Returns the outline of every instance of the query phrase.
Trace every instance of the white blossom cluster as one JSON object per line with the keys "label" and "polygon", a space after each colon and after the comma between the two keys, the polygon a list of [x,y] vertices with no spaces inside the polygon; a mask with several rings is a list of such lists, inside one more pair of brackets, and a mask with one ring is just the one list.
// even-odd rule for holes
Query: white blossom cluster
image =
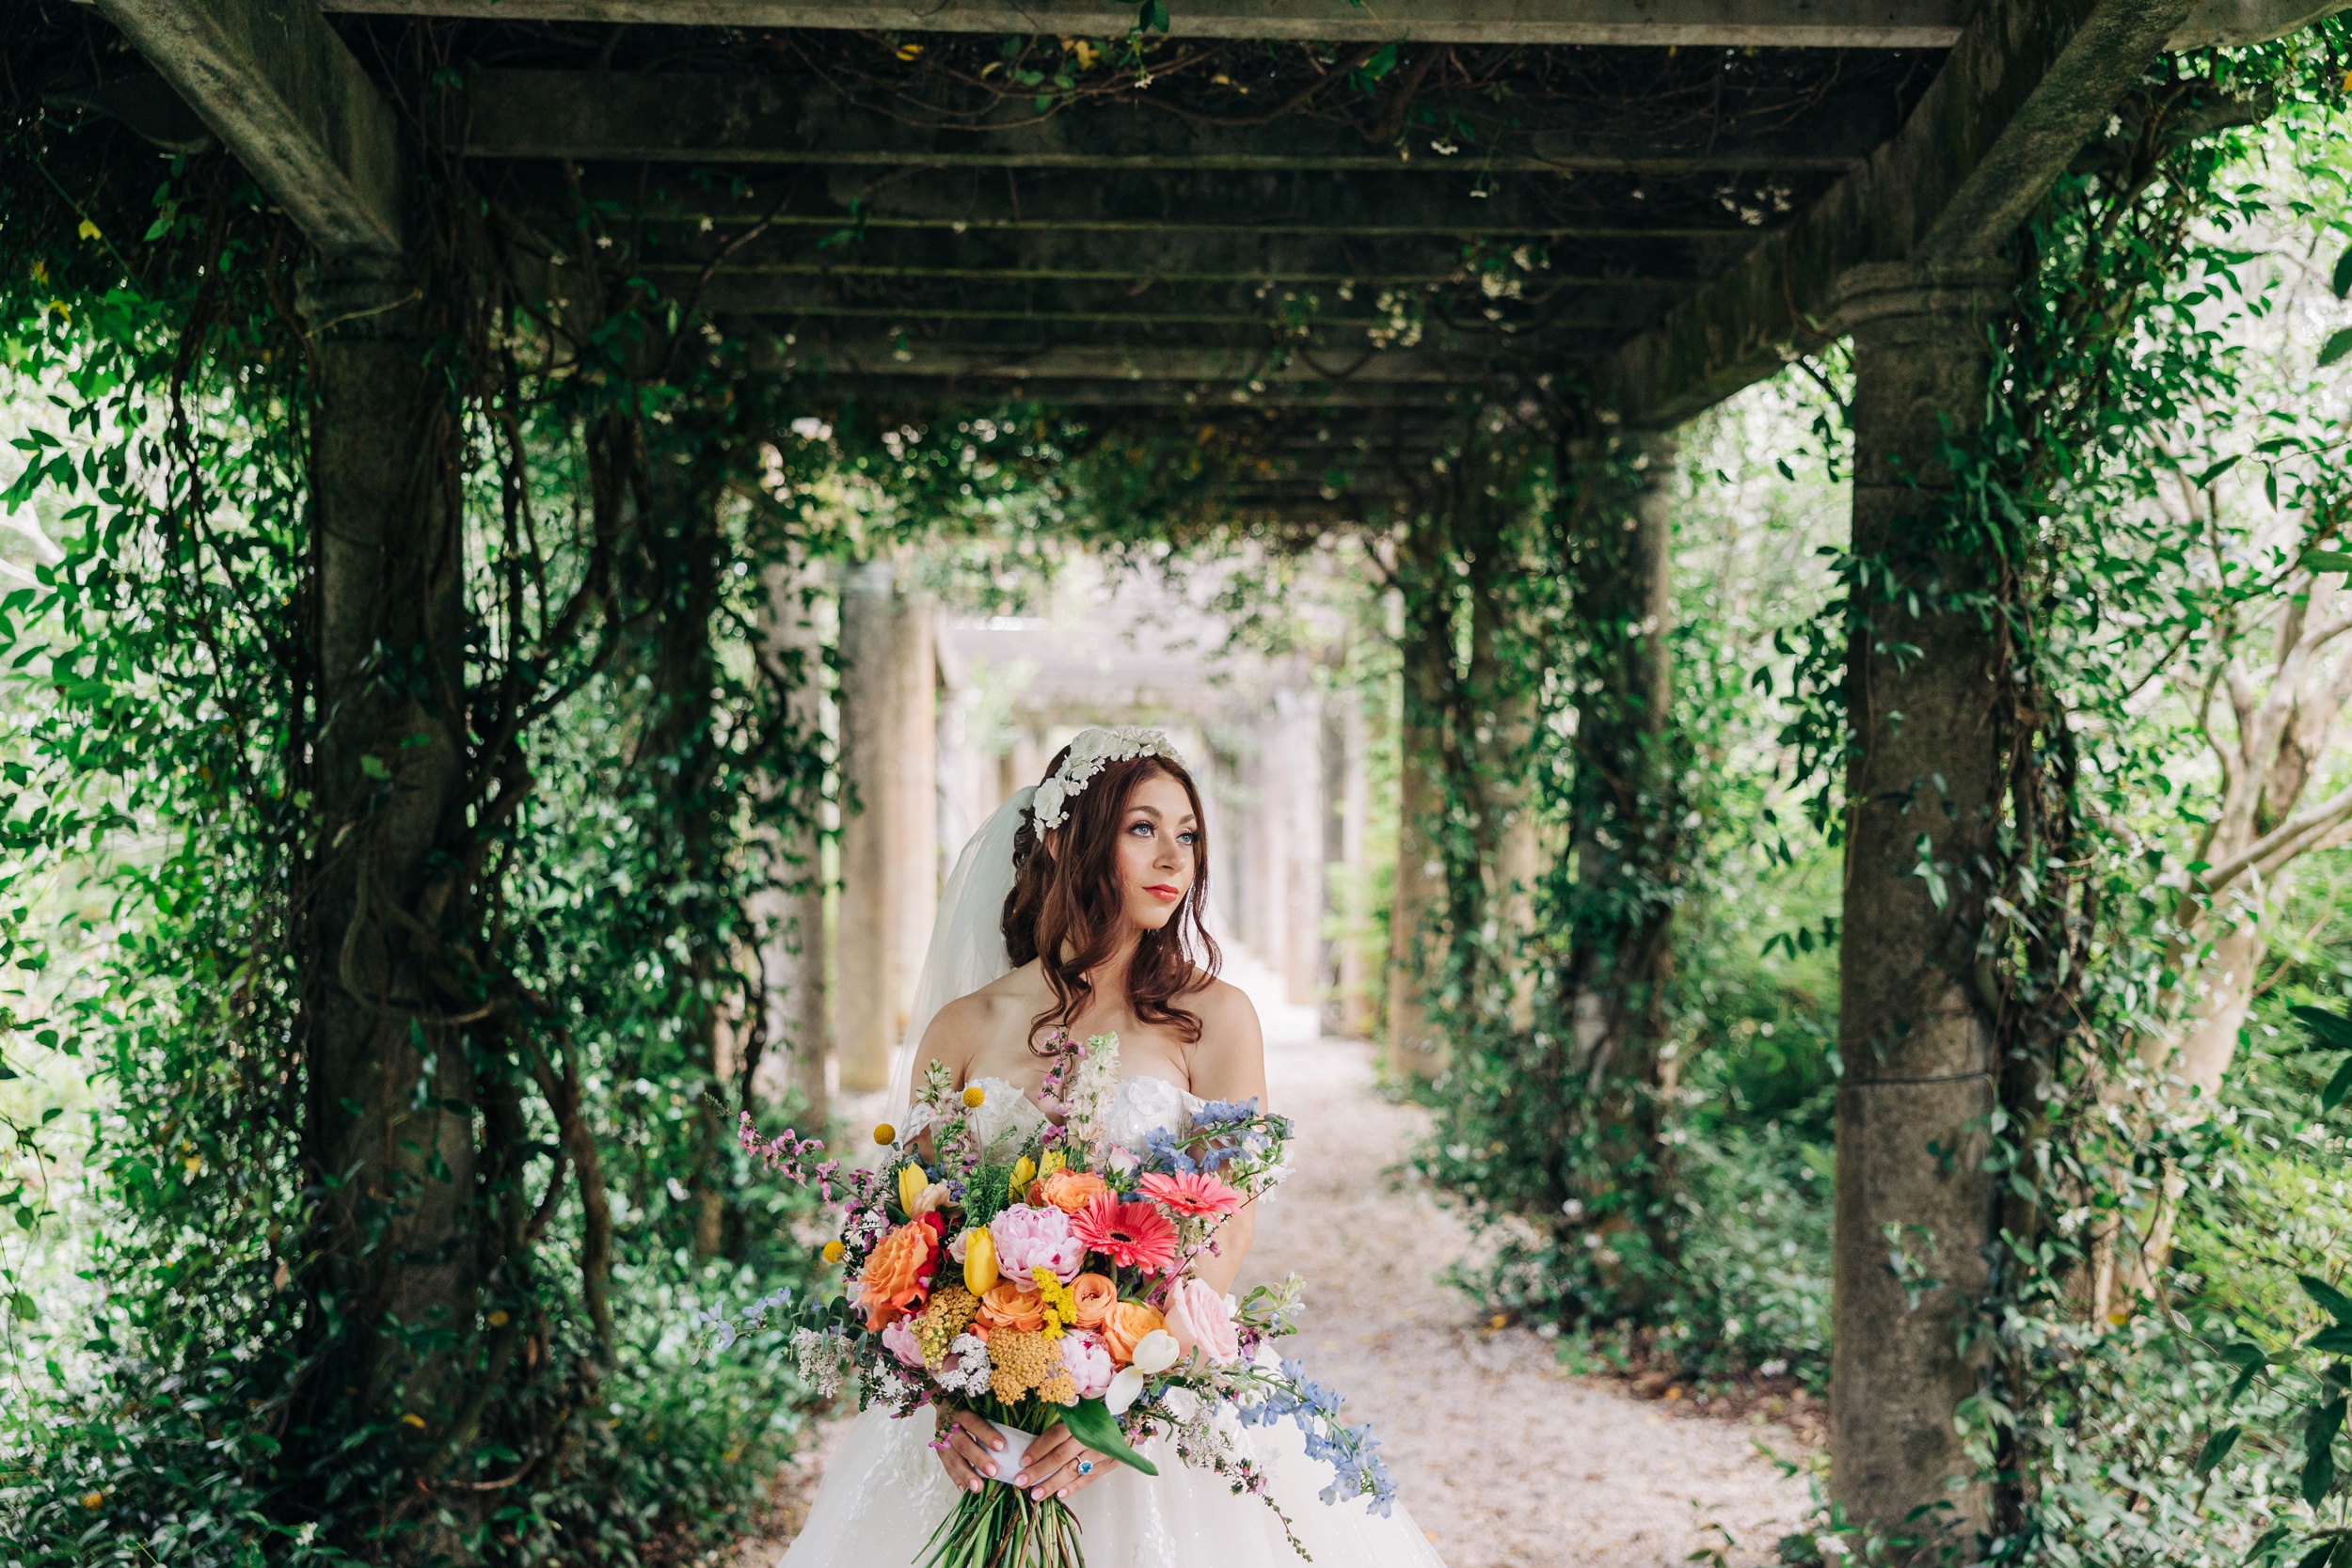
{"label": "white blossom cluster", "polygon": [[1153,755],[1182,765],[1182,757],[1163,731],[1137,726],[1121,726],[1112,729],[1088,727],[1073,738],[1061,767],[1037,789],[1031,805],[1032,820],[1040,832],[1060,827],[1067,819],[1067,804],[1083,792],[1090,781],[1111,762]]}
{"label": "white blossom cluster", "polygon": [[935,1382],[947,1390],[979,1396],[990,1392],[990,1362],[985,1340],[969,1333],[958,1335],[949,1344],[947,1357],[933,1376]]}
{"label": "white blossom cluster", "polygon": [[839,1393],[843,1381],[843,1371],[838,1340],[818,1330],[803,1328],[793,1335],[791,1346],[801,1378],[814,1386],[820,1399],[831,1399]]}

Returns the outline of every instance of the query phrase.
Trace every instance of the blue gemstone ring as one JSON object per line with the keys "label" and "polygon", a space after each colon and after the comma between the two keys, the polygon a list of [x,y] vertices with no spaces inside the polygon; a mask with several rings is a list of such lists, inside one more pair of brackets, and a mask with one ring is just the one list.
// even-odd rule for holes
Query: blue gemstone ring
{"label": "blue gemstone ring", "polygon": [[1089,1475],[1094,1467],[1092,1460],[1081,1460],[1076,1466],[1078,1473],[1082,1476]]}

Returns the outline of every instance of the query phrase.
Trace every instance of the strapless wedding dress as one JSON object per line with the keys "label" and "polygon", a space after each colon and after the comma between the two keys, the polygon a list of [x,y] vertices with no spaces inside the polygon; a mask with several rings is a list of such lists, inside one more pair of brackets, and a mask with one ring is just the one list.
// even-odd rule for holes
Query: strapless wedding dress
{"label": "strapless wedding dress", "polygon": [[[1298,1568],[1300,1559],[1264,1498],[1235,1495],[1215,1472],[1184,1465],[1168,1444],[1153,1441],[1140,1449],[1160,1470],[1156,1479],[1120,1465],[1071,1499],[1088,1568]],[[858,1417],[830,1462],[803,1528],[778,1568],[904,1568],[914,1563],[958,1497],[930,1444],[934,1425],[927,1409],[902,1420],[873,1407]],[[1362,1497],[1327,1504],[1317,1495],[1331,1481],[1329,1467],[1311,1460],[1295,1422],[1242,1429],[1242,1441],[1271,1477],[1268,1494],[1289,1518],[1298,1542],[1320,1568],[1444,1568],[1440,1559],[1400,1502],[1385,1517],[1369,1512]],[[1152,1131],[1180,1132],[1205,1102],[1162,1079],[1137,1076],[1121,1082],[1104,1127],[1111,1142],[1144,1148]],[[1047,1119],[1018,1087],[999,1079],[982,1078],[983,1104],[968,1118],[984,1142],[1025,1143]]]}

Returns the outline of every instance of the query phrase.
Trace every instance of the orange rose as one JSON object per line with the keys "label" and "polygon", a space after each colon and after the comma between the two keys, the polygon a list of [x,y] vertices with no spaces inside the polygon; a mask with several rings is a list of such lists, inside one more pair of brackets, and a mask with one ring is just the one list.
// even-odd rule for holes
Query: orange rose
{"label": "orange rose", "polygon": [[877,1332],[923,1300],[939,1236],[934,1227],[918,1220],[900,1227],[887,1234],[869,1256],[860,1278],[862,1303],[868,1317],[868,1328]]}
{"label": "orange rose", "polygon": [[1073,1215],[1083,1210],[1097,1196],[1109,1194],[1108,1184],[1099,1176],[1064,1169],[1041,1180],[1033,1188],[1032,1202],[1047,1204]]}
{"label": "orange rose", "polygon": [[1076,1276],[1069,1287],[1074,1302],[1073,1326],[1083,1328],[1100,1328],[1117,1301],[1115,1283],[1100,1274],[1085,1273]]}
{"label": "orange rose", "polygon": [[1043,1329],[1042,1299],[1034,1289],[1024,1292],[1013,1280],[1004,1279],[992,1287],[981,1298],[975,1332],[984,1338],[990,1331],[1001,1328],[1025,1333],[1035,1333]]}
{"label": "orange rose", "polygon": [[1162,1312],[1141,1303],[1120,1301],[1113,1305],[1106,1316],[1101,1331],[1116,1365],[1124,1368],[1132,1359],[1136,1344],[1147,1335],[1167,1326]]}

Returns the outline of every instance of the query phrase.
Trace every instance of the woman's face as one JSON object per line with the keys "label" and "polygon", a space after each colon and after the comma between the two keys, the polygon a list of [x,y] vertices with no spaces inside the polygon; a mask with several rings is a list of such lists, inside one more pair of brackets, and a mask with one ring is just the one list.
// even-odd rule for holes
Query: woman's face
{"label": "woman's face", "polygon": [[1200,827],[1184,785],[1164,773],[1152,772],[1134,787],[1124,807],[1120,829],[1118,868],[1127,919],[1132,928],[1153,931],[1166,926],[1181,906],[1196,879]]}

